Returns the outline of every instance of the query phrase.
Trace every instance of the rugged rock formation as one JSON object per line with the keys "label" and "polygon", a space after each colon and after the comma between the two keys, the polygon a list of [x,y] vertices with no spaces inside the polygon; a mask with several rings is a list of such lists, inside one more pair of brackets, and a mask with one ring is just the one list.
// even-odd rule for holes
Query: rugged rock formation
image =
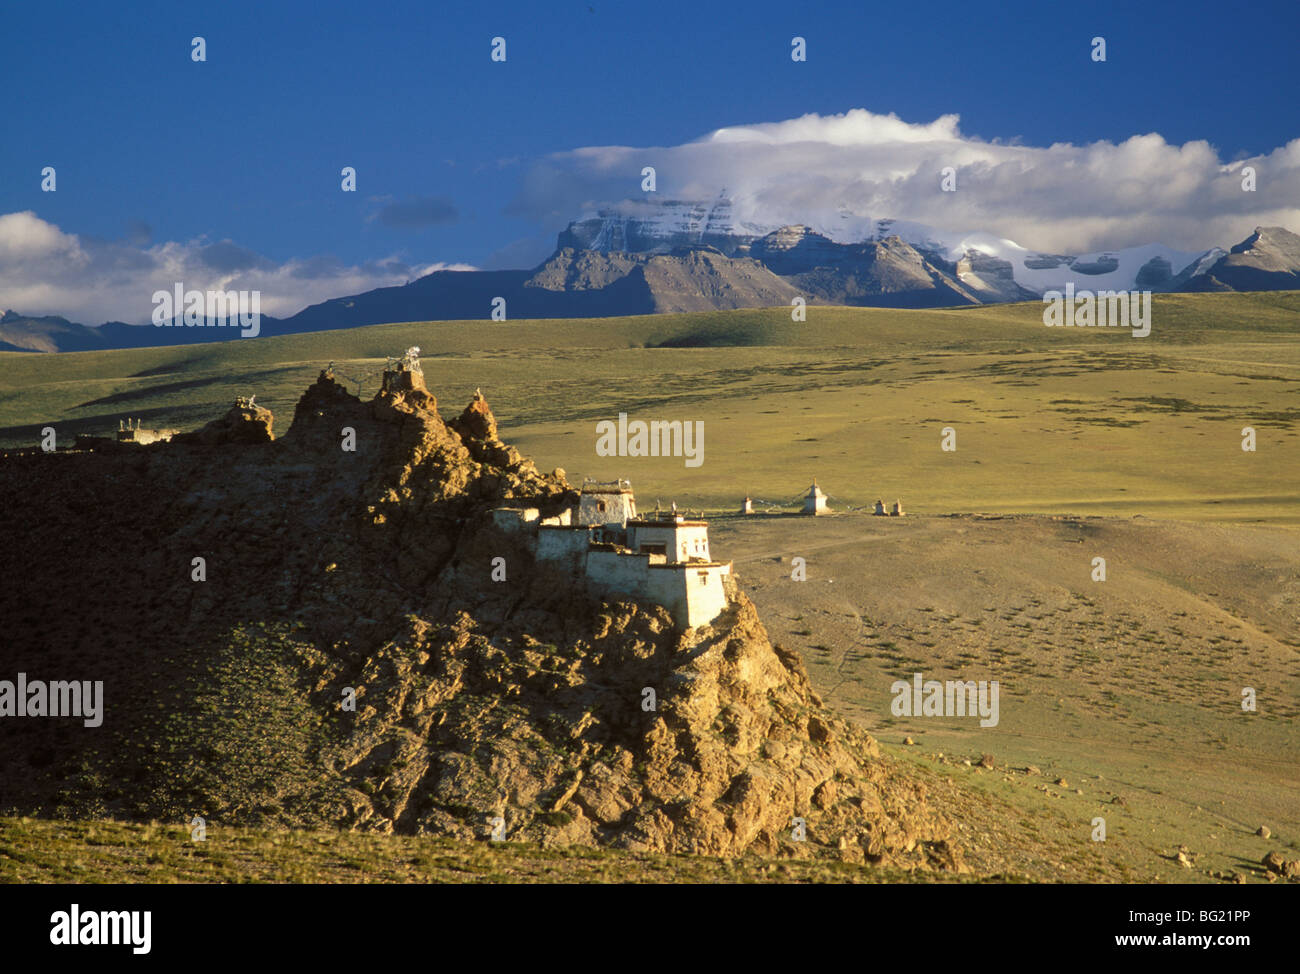
{"label": "rugged rock formation", "polygon": [[268,409],[254,405],[235,404],[221,417],[210,422],[198,431],[174,435],[173,440],[179,443],[201,443],[207,445],[265,443],[273,440],[273,413]]}
{"label": "rugged rock formation", "polygon": [[[24,813],[185,819],[201,813],[211,824],[269,822],[486,837],[497,818],[510,839],[729,855],[751,850],[958,869],[961,861],[920,786],[883,760],[870,737],[829,715],[810,686],[799,654],[773,645],[743,592],[714,625],[678,633],[663,608],[594,598],[561,571],[533,561],[528,544],[496,527],[488,511],[503,504],[535,506],[547,517],[576,500],[562,474],[545,475],[499,439],[492,411],[480,393],[448,424],[418,373],[403,373],[370,402],[359,401],[325,371],[298,403],[289,433],[274,442],[259,410],[227,416],[184,442],[129,454],[8,457],[0,492],[16,526],[1,556],[7,583],[0,602],[9,630],[0,672],[42,678],[105,680],[106,715],[102,729],[67,721],[18,721],[0,742],[6,808]],[[82,539],[77,560],[49,550],[50,533]],[[807,841],[792,840],[795,818],[805,819]],[[355,450],[342,448],[344,428],[355,433]],[[264,440],[242,431],[265,427]]]}
{"label": "rugged rock formation", "polygon": [[475,396],[459,417],[450,424],[463,438],[477,442],[499,442],[497,424],[494,416],[480,390],[476,390]]}

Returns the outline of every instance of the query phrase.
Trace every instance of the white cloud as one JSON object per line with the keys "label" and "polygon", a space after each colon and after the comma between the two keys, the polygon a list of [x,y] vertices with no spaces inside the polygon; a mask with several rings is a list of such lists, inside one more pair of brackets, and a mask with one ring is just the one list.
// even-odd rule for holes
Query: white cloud
{"label": "white cloud", "polygon": [[83,260],[86,256],[81,252],[76,236],[63,233],[55,226],[39,219],[31,210],[0,215],[0,267],[33,261],[60,258],[71,260]]}
{"label": "white cloud", "polygon": [[[549,156],[523,169],[520,190],[507,212],[534,221],[539,231],[505,246],[487,262],[492,266],[530,267],[549,253],[555,234],[570,221],[611,205],[634,207],[647,199],[639,190],[643,166],[655,166],[659,199],[712,200],[724,193],[733,200],[734,218],[763,227],[797,222],[841,230],[840,239],[880,218],[920,223],[955,234],[983,232],[1045,252],[1079,254],[1159,242],[1186,252],[1233,245],[1258,225],[1281,225],[1300,232],[1300,138],[1250,159],[1226,160],[1204,140],[1173,146],[1157,134],[1139,134],[1120,141],[1038,147],[963,135],[956,114],[920,124],[859,109],[832,116],[809,115],[784,121],[724,127],[683,145],[660,147],[593,146]],[[438,269],[472,270],[467,264],[414,266],[395,256],[351,265],[323,256],[276,262],[229,240],[200,239],[149,244],[147,231],[113,242],[78,236],[27,211],[0,215],[0,306],[31,314],[58,314],[93,325],[111,318],[146,324],[152,311],[151,294],[181,281],[190,289],[261,290],[263,313],[282,318],[328,298],[401,283]],[[1242,192],[1240,170],[1248,164],[1257,171],[1257,192]],[[957,192],[940,192],[941,171],[951,165],[957,172]]]}
{"label": "white cloud", "polygon": [[145,247],[128,241],[102,241],[65,232],[29,211],[0,215],[0,308],[33,315],[58,315],[93,326],[110,319],[135,324],[148,324],[153,309],[152,296],[156,290],[171,290],[176,282],[197,290],[260,290],[262,313],[284,318],[311,304],[338,296],[404,283],[439,269],[472,270],[471,264],[412,265],[392,256],[349,266],[332,257],[302,258],[278,263],[227,240],[211,241],[202,238],[183,242],[169,241]]}
{"label": "white cloud", "polygon": [[[659,199],[710,200],[723,193],[733,199],[735,218],[761,225],[804,223],[825,226],[856,226],[887,217],[956,232],[987,232],[1045,252],[1083,253],[1160,242],[1179,249],[1200,250],[1236,243],[1258,225],[1281,225],[1300,232],[1300,138],[1255,158],[1225,161],[1207,141],[1170,145],[1158,134],[1137,134],[1120,142],[1058,143],[1042,148],[963,135],[956,114],[921,125],[857,109],[835,116],[808,115],[784,121],[722,128],[687,144],[665,147],[591,146],[551,156],[531,168],[510,211],[554,230],[581,214],[592,215],[598,207],[646,198],[639,190],[642,166],[655,166]],[[1240,169],[1248,164],[1257,170],[1257,192],[1242,191]],[[957,172],[957,192],[940,192],[941,171],[951,165]]]}

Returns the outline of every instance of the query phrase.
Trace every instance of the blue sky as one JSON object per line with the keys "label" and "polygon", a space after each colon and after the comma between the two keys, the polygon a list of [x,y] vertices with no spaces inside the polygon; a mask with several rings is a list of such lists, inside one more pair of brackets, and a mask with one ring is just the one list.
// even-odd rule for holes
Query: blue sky
{"label": "blue sky", "polygon": [[[848,4],[578,3],[317,3],[7,4],[0,14],[0,36],[6,37],[0,103],[5,130],[0,158],[0,215],[26,211],[86,243],[120,241],[117,260],[130,262],[130,250],[186,241],[229,242],[272,263],[321,257],[319,270],[386,260],[516,267],[531,263],[555,232],[523,187],[545,157],[587,146],[679,146],[717,129],[860,109],[922,125],[956,113],[963,137],[1046,147],[1158,133],[1171,146],[1206,139],[1223,162],[1268,153],[1298,137],[1300,4],[1143,3]],[[1092,63],[1088,44],[1095,34],[1107,38],[1107,63]],[[358,193],[339,191],[342,166],[357,167]],[[190,61],[190,39],[199,34],[207,42],[207,62]],[[57,167],[57,193],[39,191],[43,166]],[[507,62],[489,60],[490,38],[506,37]],[[807,63],[789,59],[793,35],[807,38]],[[387,204],[403,206],[411,220],[383,219]],[[0,307],[7,300],[0,263]],[[631,196],[640,166],[628,173]],[[30,301],[41,292],[13,290]]]}

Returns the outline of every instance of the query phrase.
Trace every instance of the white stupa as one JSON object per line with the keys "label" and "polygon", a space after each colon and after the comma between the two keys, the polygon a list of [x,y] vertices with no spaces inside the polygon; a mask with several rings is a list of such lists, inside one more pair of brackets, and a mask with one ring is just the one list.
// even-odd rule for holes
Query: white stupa
{"label": "white stupa", "polygon": [[828,513],[827,498],[814,480],[804,500],[803,514],[814,515]]}

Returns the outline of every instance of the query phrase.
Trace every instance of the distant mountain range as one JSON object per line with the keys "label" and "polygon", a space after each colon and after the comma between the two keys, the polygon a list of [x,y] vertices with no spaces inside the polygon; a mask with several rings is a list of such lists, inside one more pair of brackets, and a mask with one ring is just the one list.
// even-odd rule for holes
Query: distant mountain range
{"label": "distant mountain range", "polygon": [[[760,226],[733,220],[727,200],[709,204],[674,202],[638,205],[634,211],[609,211],[571,224],[559,235],[556,252],[535,269],[502,271],[437,271],[410,283],[327,300],[283,320],[262,316],[261,335],[296,333],[390,322],[489,318],[494,298],[505,298],[507,319],[595,317],[788,305],[798,296],[813,304],[919,308],[1033,300],[1072,281],[1076,289],[1176,292],[1300,290],[1300,236],[1280,227],[1260,228],[1230,250],[1177,251],[1159,244],[1084,255],[1044,254],[988,234],[950,234],[917,224],[887,220],[867,222],[846,217],[830,226]],[[54,316],[32,317],[7,310],[0,318],[0,350],[48,352],[179,344],[234,339],[232,328],[166,327],[110,322],[94,328]]]}

